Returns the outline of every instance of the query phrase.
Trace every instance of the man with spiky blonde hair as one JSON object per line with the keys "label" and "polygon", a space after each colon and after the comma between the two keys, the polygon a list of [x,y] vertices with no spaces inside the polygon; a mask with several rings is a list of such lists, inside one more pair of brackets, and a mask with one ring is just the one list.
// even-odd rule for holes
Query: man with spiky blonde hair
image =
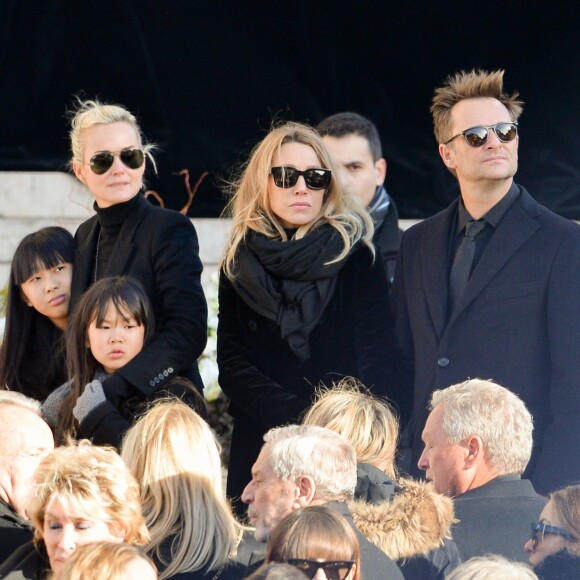
{"label": "man with spiky blonde hair", "polygon": [[503,86],[504,71],[473,70],[452,75],[435,92],[431,109],[439,153],[445,166],[457,177],[461,196],[445,210],[407,230],[404,234],[393,289],[392,307],[401,354],[399,390],[393,398],[402,413],[403,441],[414,467],[421,451],[420,435],[426,420],[428,402],[433,391],[475,376],[491,377],[520,396],[534,417],[535,431],[534,449],[526,473],[543,493],[580,479],[580,447],[577,443],[577,427],[580,414],[580,331],[580,227],[540,206],[514,179],[518,164],[519,129],[518,122],[524,106],[517,93],[507,94]]}

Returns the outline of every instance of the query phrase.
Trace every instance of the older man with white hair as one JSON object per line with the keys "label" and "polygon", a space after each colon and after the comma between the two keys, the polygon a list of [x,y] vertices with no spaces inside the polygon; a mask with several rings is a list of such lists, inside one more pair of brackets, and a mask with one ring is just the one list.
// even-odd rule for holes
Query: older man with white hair
{"label": "older man with white hair", "polygon": [[437,492],[454,497],[455,515],[459,522],[452,527],[452,534],[463,560],[489,553],[499,554],[513,560],[526,561],[522,546],[528,538],[530,523],[536,520],[546,502],[545,498],[536,493],[530,481],[521,477],[531,457],[533,424],[531,415],[520,398],[508,389],[487,380],[472,379],[432,393],[430,413],[422,434],[424,449],[418,463],[419,468],[425,470],[427,479],[432,481]]}
{"label": "older man with white hair", "polygon": [[40,462],[54,447],[53,435],[49,427],[40,415],[40,403],[17,392],[7,391],[0,391],[0,539],[0,562],[12,554],[16,548],[32,539],[32,531],[27,522],[26,506],[28,497],[32,490],[33,475]]}
{"label": "older man with white hair", "polygon": [[[248,504],[248,513],[255,530],[255,537],[258,542],[267,542],[274,528],[286,515],[299,508],[318,505],[325,505],[338,511],[355,531],[360,545],[362,577],[366,580],[378,580],[403,579],[402,574],[397,565],[378,548],[369,542],[356,527],[346,502],[353,498],[357,479],[356,454],[351,444],[338,434],[326,428],[307,425],[291,425],[270,430],[264,437],[265,443],[252,469],[252,479],[242,494],[242,501]],[[251,561],[256,561],[255,553]]]}

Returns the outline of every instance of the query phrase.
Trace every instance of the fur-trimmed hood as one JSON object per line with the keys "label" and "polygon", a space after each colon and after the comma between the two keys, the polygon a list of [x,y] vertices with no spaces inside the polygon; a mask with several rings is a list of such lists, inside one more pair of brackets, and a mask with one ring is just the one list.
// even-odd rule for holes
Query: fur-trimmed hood
{"label": "fur-trimmed hood", "polygon": [[450,528],[454,520],[453,500],[435,492],[431,483],[402,478],[398,483],[401,488],[390,501],[385,501],[378,504],[372,504],[359,500],[353,500],[349,505],[356,525],[366,538],[377,546],[395,561],[420,555],[425,556],[431,551],[442,546],[444,539],[450,538]]}

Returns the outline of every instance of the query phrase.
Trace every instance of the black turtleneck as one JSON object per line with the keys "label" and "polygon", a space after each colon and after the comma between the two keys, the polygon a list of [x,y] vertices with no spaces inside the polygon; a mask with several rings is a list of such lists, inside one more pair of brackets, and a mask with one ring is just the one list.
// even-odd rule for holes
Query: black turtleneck
{"label": "black turtleneck", "polygon": [[93,280],[97,280],[105,276],[110,259],[121,228],[126,219],[137,203],[140,195],[139,193],[128,201],[119,203],[106,208],[99,208],[95,201],[94,206],[100,226],[95,262],[96,268],[96,272],[93,268]]}

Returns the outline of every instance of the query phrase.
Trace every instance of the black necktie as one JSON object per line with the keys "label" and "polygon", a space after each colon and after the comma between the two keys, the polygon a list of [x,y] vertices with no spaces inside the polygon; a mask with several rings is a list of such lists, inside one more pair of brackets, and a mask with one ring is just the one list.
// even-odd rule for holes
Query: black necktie
{"label": "black necktie", "polygon": [[457,250],[452,266],[449,279],[449,312],[451,313],[462,295],[469,279],[475,253],[475,238],[483,229],[486,225],[486,221],[475,221],[471,220],[466,223],[464,236]]}

